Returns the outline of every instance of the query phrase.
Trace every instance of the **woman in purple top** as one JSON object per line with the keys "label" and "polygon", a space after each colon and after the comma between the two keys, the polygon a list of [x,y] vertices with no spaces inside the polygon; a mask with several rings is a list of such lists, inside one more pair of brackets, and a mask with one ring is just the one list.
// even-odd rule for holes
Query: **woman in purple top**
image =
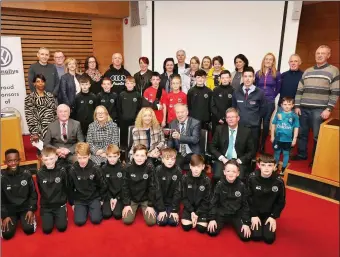
{"label": "woman in purple top", "polygon": [[281,76],[280,72],[276,70],[276,60],[275,56],[271,53],[267,53],[262,61],[261,68],[256,74],[255,81],[256,86],[263,90],[267,102],[263,111],[262,117],[263,125],[263,130],[261,140],[260,148],[260,152],[265,152],[265,144],[267,137],[269,133],[270,121],[273,113],[275,109],[275,97],[279,94],[281,86]]}

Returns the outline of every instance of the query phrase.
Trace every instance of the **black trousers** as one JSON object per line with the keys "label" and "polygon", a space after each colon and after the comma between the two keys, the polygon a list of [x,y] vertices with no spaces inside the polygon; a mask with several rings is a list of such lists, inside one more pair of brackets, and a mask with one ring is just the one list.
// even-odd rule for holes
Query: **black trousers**
{"label": "black trousers", "polygon": [[220,217],[219,217],[216,219],[217,227],[214,232],[206,232],[211,236],[216,236],[219,234],[220,234],[221,229],[223,228],[225,224],[231,224],[239,237],[242,241],[248,241],[251,239],[245,237],[243,232],[241,232],[241,231],[243,224],[241,218],[235,215],[236,216]]}
{"label": "black trousers", "polygon": [[176,163],[182,170],[186,170],[186,171],[190,169],[189,165],[191,160],[191,156],[193,155],[192,153],[188,154],[184,157],[179,153],[178,152],[176,159]]}
{"label": "black trousers", "polygon": [[257,152],[259,147],[259,143],[260,135],[261,130],[260,127],[249,127],[251,131],[251,135],[253,140],[254,146],[255,151]]}
{"label": "black trousers", "polygon": [[86,139],[87,135],[87,133],[89,125],[94,121],[90,122],[81,121],[80,123],[82,132],[85,139]]}
{"label": "black trousers", "polygon": [[58,231],[62,232],[66,231],[68,223],[67,214],[67,208],[66,204],[58,208],[41,208],[42,229],[45,234],[50,234],[52,231],[55,225]]}
{"label": "black trousers", "polygon": [[128,130],[129,126],[130,126],[134,125],[135,121],[136,120],[128,120],[120,119],[120,145],[121,149],[123,149],[127,150],[128,144],[128,135],[129,131]]}
{"label": "black trousers", "polygon": [[113,211],[111,209],[110,201],[104,201],[103,205],[102,206],[103,217],[104,219],[108,219],[112,217],[112,216],[117,220],[122,219],[122,212],[124,207],[123,203],[121,199],[118,199],[115,207]]}
{"label": "black trousers", "polygon": [[267,216],[263,216],[259,217],[261,221],[261,226],[260,224],[257,231],[255,227],[255,229],[251,231],[251,236],[252,240],[257,241],[261,241],[262,239],[265,243],[270,244],[274,243],[274,242],[276,238],[276,233],[271,231],[270,230],[270,225],[268,222],[266,226],[265,224],[269,216],[265,215]]}
{"label": "black trousers", "polygon": [[103,218],[100,200],[96,199],[87,204],[75,203],[74,208],[74,221],[77,226],[81,226],[85,224],[86,223],[88,214],[89,214],[91,223],[96,224],[100,224]]}
{"label": "black trousers", "polygon": [[20,220],[22,227],[23,230],[25,234],[29,235],[33,234],[36,230],[37,224],[35,218],[33,224],[29,224],[25,219],[25,217],[27,213],[27,211],[23,212],[20,212],[15,215],[11,216],[10,217],[12,221],[13,222],[8,224],[9,230],[3,231],[2,234],[3,239],[8,240],[15,236],[16,231],[17,223],[18,225],[18,220]]}

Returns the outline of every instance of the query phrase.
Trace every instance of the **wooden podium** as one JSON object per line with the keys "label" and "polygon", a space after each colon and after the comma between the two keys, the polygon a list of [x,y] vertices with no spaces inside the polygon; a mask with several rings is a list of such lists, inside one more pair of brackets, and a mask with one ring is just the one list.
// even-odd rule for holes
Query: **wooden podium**
{"label": "wooden podium", "polygon": [[26,160],[23,142],[21,126],[21,118],[18,116],[13,117],[1,118],[1,164],[3,164],[5,159],[5,151],[10,148],[13,148],[18,150],[20,154],[21,162],[25,162]]}
{"label": "wooden podium", "polygon": [[336,119],[332,119],[322,123],[320,128],[318,140],[317,147],[314,159],[314,162],[312,170],[312,175],[321,177],[338,182],[339,182],[339,138],[340,124],[340,120]]}

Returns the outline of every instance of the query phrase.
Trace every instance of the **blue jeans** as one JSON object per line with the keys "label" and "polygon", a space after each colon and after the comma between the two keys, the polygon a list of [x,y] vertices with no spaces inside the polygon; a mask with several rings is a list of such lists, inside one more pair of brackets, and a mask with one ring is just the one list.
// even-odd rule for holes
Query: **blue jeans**
{"label": "blue jeans", "polygon": [[320,116],[324,109],[318,108],[313,109],[311,108],[306,108],[302,107],[301,109],[300,107],[301,112],[300,121],[300,126],[298,138],[298,156],[302,158],[308,158],[308,150],[307,152],[308,140],[309,130],[312,129],[313,133],[314,142],[313,153],[312,157],[314,158],[320,127],[321,123],[322,125],[323,120]]}
{"label": "blue jeans", "polygon": [[264,107],[262,119],[263,121],[263,128],[261,140],[261,148],[264,148],[269,132],[270,126],[270,121],[273,113],[275,109],[275,102],[267,102]]}
{"label": "blue jeans", "polygon": [[[166,211],[167,215],[162,221],[158,220],[158,219],[157,217],[157,224],[160,226],[164,226],[168,225],[172,226],[176,226],[178,225],[178,221],[177,223],[172,216],[170,219],[170,215],[172,211],[172,208],[170,207],[166,207]],[[157,212],[156,214],[158,218],[159,211]]]}

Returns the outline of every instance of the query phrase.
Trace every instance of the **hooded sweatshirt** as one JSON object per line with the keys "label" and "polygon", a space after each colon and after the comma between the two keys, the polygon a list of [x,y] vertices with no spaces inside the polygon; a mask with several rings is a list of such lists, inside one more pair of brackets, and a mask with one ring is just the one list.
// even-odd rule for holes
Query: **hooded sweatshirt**
{"label": "hooded sweatshirt", "polygon": [[103,77],[107,77],[111,79],[113,87],[111,88],[111,92],[115,92],[119,96],[121,92],[125,90],[125,80],[127,76],[131,76],[131,74],[125,69],[124,68],[123,64],[120,69],[117,69],[113,67],[113,64],[111,64],[110,67],[105,73]]}

